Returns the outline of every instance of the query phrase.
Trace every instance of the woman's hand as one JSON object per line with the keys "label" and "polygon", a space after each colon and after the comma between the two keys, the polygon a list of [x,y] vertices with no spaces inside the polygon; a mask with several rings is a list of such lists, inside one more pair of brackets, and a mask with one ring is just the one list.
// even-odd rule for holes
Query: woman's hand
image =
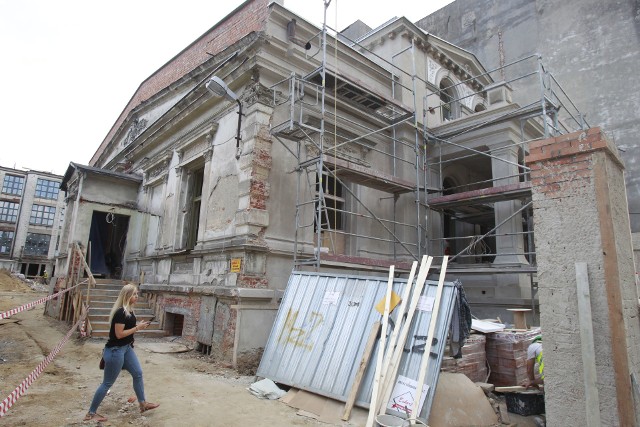
{"label": "woman's hand", "polygon": [[139,330],[143,330],[147,328],[150,324],[150,322],[148,321],[142,321],[136,325],[136,329]]}

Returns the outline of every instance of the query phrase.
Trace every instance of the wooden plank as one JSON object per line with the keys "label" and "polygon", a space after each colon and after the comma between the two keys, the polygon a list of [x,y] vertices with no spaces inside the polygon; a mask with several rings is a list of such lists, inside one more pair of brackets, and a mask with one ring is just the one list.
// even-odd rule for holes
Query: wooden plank
{"label": "wooden plank", "polygon": [[351,387],[350,393],[346,401],[344,411],[342,416],[342,420],[346,421],[349,419],[351,411],[354,405],[361,382],[374,346],[376,338],[380,330],[381,323],[378,321],[373,324],[371,330],[368,340],[366,344],[360,364],[357,372]]}
{"label": "wooden plank", "polygon": [[[412,267],[402,299],[398,314],[397,320],[389,340],[388,350],[385,355],[385,359],[383,363],[382,372],[386,373],[390,364],[392,354],[395,350],[401,328],[403,317],[404,317],[408,299],[409,299],[418,263],[414,260]],[[387,379],[389,377],[385,375],[385,383],[388,383]],[[381,393],[383,390],[381,387]]]}
{"label": "wooden plank", "polygon": [[395,380],[400,361],[402,356],[404,347],[418,302],[420,298],[433,258],[428,255],[423,256],[408,311],[394,351],[387,369],[387,373],[383,387],[381,391],[382,396],[378,410],[379,415],[386,413],[386,406],[389,400],[395,384]]}
{"label": "wooden plank", "polygon": [[386,341],[386,332],[388,324],[388,319],[390,302],[393,282],[394,280],[394,266],[392,265],[389,270],[389,275],[386,294],[385,305],[385,309],[382,322],[382,328],[381,337],[379,341],[379,349],[377,357],[376,369],[374,377],[372,396],[366,427],[372,427],[373,425],[375,416],[377,412],[376,410],[378,397],[378,390],[380,386],[380,382],[382,375],[382,365],[384,356]]}
{"label": "wooden plank", "polygon": [[599,395],[598,392],[593,329],[589,283],[587,264],[583,262],[575,262],[577,290],[578,312],[581,347],[583,366],[583,377],[585,390],[586,404],[586,419],[588,427],[600,427]]}
{"label": "wooden plank", "polygon": [[606,362],[611,364],[614,375],[618,417],[619,425],[636,425],[635,410],[631,401],[632,389],[629,364],[627,339],[625,331],[625,322],[623,311],[621,284],[614,224],[613,219],[609,185],[611,181],[607,168],[606,153],[593,153],[593,161],[594,184],[600,229],[600,238],[602,247],[605,289],[607,299],[608,319],[600,319],[608,324],[610,333],[611,351],[612,360]]}
{"label": "wooden plank", "polygon": [[528,387],[520,386],[506,386],[502,387],[495,387],[495,392],[504,393],[517,392],[526,391]]}
{"label": "wooden plank", "polygon": [[[442,262],[435,301],[433,307],[428,334],[425,346],[425,351],[422,358],[418,379],[416,394],[413,406],[414,410],[410,417],[412,424],[415,424],[415,420],[419,417],[421,396],[423,391],[423,387],[428,369],[432,344],[438,317],[440,305],[448,261],[448,256],[444,256]],[[430,384],[429,392],[433,393],[435,384]]]}

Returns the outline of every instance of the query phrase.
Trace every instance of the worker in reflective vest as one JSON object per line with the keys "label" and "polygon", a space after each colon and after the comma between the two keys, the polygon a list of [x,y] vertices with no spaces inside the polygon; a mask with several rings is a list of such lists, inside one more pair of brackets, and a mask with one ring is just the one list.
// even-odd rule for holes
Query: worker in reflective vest
{"label": "worker in reflective vest", "polygon": [[537,386],[544,383],[544,367],[542,343],[542,335],[537,335],[527,349],[527,360],[526,364],[527,368],[527,380],[521,385],[528,387],[533,386]]}

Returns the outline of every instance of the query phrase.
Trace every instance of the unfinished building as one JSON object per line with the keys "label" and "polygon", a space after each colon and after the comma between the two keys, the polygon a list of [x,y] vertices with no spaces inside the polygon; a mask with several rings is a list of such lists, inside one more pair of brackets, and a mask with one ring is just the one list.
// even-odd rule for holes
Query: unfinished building
{"label": "unfinished building", "polygon": [[[317,28],[275,2],[248,0],[142,83],[87,166],[71,164],[62,183],[68,206],[61,249],[75,242],[91,247],[91,269],[103,277],[137,281],[153,301],[166,332],[187,337],[237,366],[256,364],[270,330],[281,294],[293,269],[379,275],[393,264],[400,275],[424,254],[453,257],[447,274],[462,281],[475,313],[512,319],[506,308],[531,307],[536,314],[536,269],[529,172],[524,163],[529,141],[585,128],[587,124],[538,56],[530,56],[495,69],[486,69],[472,54],[422,30],[404,18],[396,18],[373,30],[358,22],[339,34],[328,26]],[[512,101],[510,80],[533,79],[540,85],[540,95],[519,105]],[[527,71],[504,81],[502,71],[515,65]],[[61,254],[57,271],[63,275],[67,259]]]}

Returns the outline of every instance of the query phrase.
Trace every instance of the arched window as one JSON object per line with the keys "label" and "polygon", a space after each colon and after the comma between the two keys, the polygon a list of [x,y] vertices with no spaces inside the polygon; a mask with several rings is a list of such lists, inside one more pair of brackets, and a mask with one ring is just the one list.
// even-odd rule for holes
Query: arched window
{"label": "arched window", "polygon": [[441,103],[441,109],[442,121],[452,120],[458,117],[457,112],[457,102],[453,85],[452,81],[446,78],[441,80],[439,87],[439,95]]}
{"label": "arched window", "polygon": [[474,112],[478,112],[485,111],[486,109],[486,107],[482,104],[477,104],[474,109]]}

